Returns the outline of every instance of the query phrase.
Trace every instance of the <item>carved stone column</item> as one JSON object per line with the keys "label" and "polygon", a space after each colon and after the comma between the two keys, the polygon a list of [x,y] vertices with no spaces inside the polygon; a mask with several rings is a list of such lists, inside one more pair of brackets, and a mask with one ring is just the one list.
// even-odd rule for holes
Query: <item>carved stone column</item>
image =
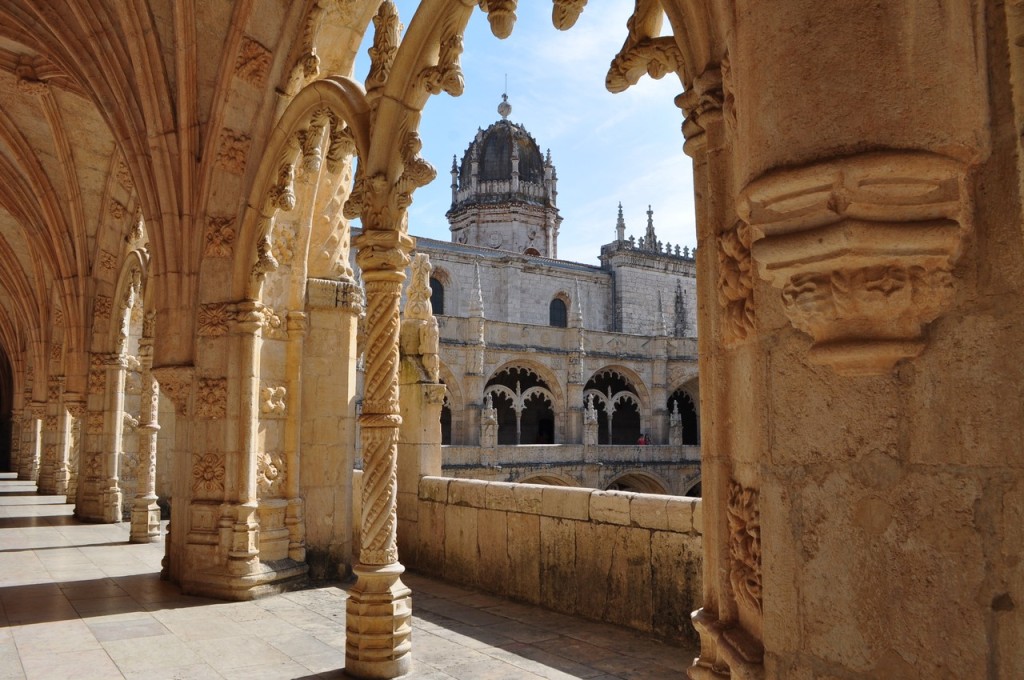
{"label": "carved stone column", "polygon": [[41,455],[39,477],[39,492],[48,495],[57,494],[57,476],[62,460],[62,438],[59,430],[65,419],[62,415],[65,413],[61,400],[63,384],[63,377],[50,377],[47,382],[47,397],[45,418],[43,418]]}
{"label": "carved stone column", "polygon": [[21,463],[19,470],[19,478],[38,481],[42,441],[42,426],[46,413],[46,403],[30,402],[25,411],[25,425],[23,429],[23,441]]}
{"label": "carved stone column", "polygon": [[87,411],[86,403],[77,395],[73,395],[78,398],[66,399],[66,409],[68,413],[67,433],[65,446],[67,466],[67,478],[65,492],[69,501],[77,504],[79,479],[81,478],[80,467],[83,458],[82,451],[84,441],[83,424]]}
{"label": "carved stone column", "polygon": [[106,356],[102,367],[94,369],[97,379],[105,373],[105,412],[103,416],[103,443],[100,469],[103,478],[101,496],[101,503],[104,522],[121,522],[123,515],[123,495],[120,485],[120,465],[123,449],[125,388],[127,365],[127,358],[121,353],[113,353]]}
{"label": "carved stone column", "polygon": [[159,427],[159,386],[152,372],[153,340],[149,337],[142,337],[139,342],[139,357],[142,388],[140,403],[140,416],[138,424],[140,460],[137,493],[132,506],[131,523],[129,541],[133,543],[146,543],[158,541],[160,536],[160,510],[157,504],[156,485],[157,442]]}
{"label": "carved stone column", "polygon": [[397,448],[400,425],[398,383],[399,361],[399,301],[413,239],[397,230],[367,230],[355,242],[366,288],[367,306],[366,379],[364,404],[360,420],[364,461],[360,558],[354,569],[357,579],[347,602],[346,673],[365,678],[394,678],[411,671],[411,592],[400,579],[405,568],[399,563],[396,536]]}
{"label": "carved stone column", "polygon": [[10,416],[10,469],[16,473],[18,472],[21,466],[22,445],[23,414],[21,409],[12,409]]}

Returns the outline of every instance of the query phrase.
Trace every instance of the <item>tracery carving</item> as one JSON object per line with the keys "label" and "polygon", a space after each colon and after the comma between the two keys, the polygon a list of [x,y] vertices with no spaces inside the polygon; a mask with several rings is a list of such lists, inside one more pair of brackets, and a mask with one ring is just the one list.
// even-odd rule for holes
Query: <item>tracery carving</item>
{"label": "tracery carving", "polygon": [[664,14],[661,0],[636,0],[634,13],[627,22],[628,36],[622,48],[613,60],[606,78],[606,88],[613,93],[621,92],[637,82],[645,73],[658,80],[668,73],[679,71],[683,66],[682,54],[672,36],[659,37]]}
{"label": "tracery carving", "polygon": [[264,386],[261,390],[261,396],[260,409],[262,414],[268,417],[275,418],[282,418],[286,415],[287,402],[286,404],[287,390],[285,386]]}
{"label": "tracery carving", "polygon": [[573,27],[578,19],[587,3],[587,0],[553,0],[552,20],[553,24],[558,30],[567,30]]}
{"label": "tracery carving", "polygon": [[718,242],[719,272],[718,281],[718,300],[723,309],[723,341],[728,345],[733,345],[745,339],[753,328],[754,320],[753,287],[753,269],[750,252],[751,238],[749,225],[740,223],[719,235]]}
{"label": "tracery carving", "polygon": [[111,272],[115,270],[117,266],[117,257],[113,254],[106,250],[101,250],[98,257],[98,263],[101,269],[108,272]]}
{"label": "tracery carving", "polygon": [[106,388],[106,368],[94,368],[89,371],[88,386],[90,393],[95,394],[101,394],[105,392]]}
{"label": "tracery carving", "polygon": [[195,493],[203,493],[208,494],[224,492],[225,464],[224,457],[216,453],[208,453],[204,455],[193,454],[193,466],[192,475],[193,479],[192,488]]}
{"label": "tracery carving", "polygon": [[423,87],[430,93],[435,95],[443,91],[452,96],[460,96],[464,90],[464,77],[461,69],[460,58],[464,48],[462,35],[452,26],[448,26],[441,40],[437,64],[426,68],[421,72],[420,76]]}
{"label": "tracery carving", "polygon": [[126,207],[121,203],[115,199],[110,199],[109,206],[109,214],[116,220],[123,219],[127,213]]}
{"label": "tracery carving", "polygon": [[227,386],[227,380],[223,378],[204,378],[198,380],[196,396],[196,406],[195,413],[196,417],[206,419],[217,419],[224,418],[226,414]]}
{"label": "tracery carving", "polygon": [[759,506],[759,492],[755,489],[743,486],[735,481],[730,481],[727,514],[730,535],[729,542],[730,564],[729,576],[736,601],[760,615],[762,610],[761,540]]}
{"label": "tracery carving", "polygon": [[271,51],[249,36],[244,35],[235,66],[235,75],[244,81],[258,88],[264,86],[271,64]]}
{"label": "tracery carving", "polygon": [[211,216],[208,220],[205,235],[205,248],[204,253],[207,257],[226,258],[231,256],[233,246],[235,238],[234,218],[223,216]]}
{"label": "tracery carving", "polygon": [[225,128],[220,131],[218,149],[216,159],[216,166],[234,174],[243,174],[251,142],[251,137],[242,132]]}
{"label": "tracery carving", "polygon": [[517,0],[479,0],[479,6],[487,15],[492,34],[499,39],[505,39],[510,35],[514,27],[516,19]]}
{"label": "tracery carving", "polygon": [[104,427],[104,413],[90,413],[87,418],[86,433],[92,435],[98,435],[103,433]]}

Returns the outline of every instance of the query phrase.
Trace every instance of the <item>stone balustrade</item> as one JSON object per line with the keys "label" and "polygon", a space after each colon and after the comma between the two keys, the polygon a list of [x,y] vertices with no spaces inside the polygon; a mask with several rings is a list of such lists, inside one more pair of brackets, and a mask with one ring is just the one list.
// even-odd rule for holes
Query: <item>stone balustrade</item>
{"label": "stone balustrade", "polygon": [[416,522],[399,522],[400,559],[409,568],[501,596],[548,607],[557,611],[622,625],[670,638],[693,636],[689,615],[701,598],[702,510],[700,499],[575,488],[423,476],[419,484],[419,505]]}

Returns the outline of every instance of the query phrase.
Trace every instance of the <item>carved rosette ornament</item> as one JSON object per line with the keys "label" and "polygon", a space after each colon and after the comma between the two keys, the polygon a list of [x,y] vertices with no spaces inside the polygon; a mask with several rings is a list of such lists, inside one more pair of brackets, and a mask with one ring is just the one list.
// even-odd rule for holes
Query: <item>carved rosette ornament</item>
{"label": "carved rosette ornament", "polygon": [[932,153],[907,151],[862,154],[799,169],[774,171],[751,183],[741,194],[737,210],[752,229],[752,252],[760,276],[782,291],[783,308],[793,325],[813,337],[810,359],[848,376],[889,372],[898,361],[917,356],[925,347],[924,327],[951,306],[954,294],[952,268],[960,253],[962,237],[968,227],[964,209],[968,199],[961,163]]}
{"label": "carved rosette ornament", "polygon": [[223,378],[200,378],[198,382],[195,413],[197,418],[210,419],[217,419],[224,418],[226,414],[227,388],[227,380]]}
{"label": "carved rosette ornament", "polygon": [[204,455],[194,454],[192,470],[192,488],[195,493],[206,495],[224,492],[225,468],[224,457],[216,453],[209,453]]}

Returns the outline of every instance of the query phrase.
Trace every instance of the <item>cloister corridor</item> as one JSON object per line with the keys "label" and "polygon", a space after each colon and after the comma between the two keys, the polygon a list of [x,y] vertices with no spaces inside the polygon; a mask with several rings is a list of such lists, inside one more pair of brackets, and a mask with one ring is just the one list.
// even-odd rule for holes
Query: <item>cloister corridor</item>
{"label": "cloister corridor", "polygon": [[[181,595],[179,588],[159,579],[163,543],[128,544],[128,524],[85,524],[75,519],[63,496],[37,495],[35,483],[0,473],[0,680],[74,678],[78,680],[123,678],[168,679],[242,678],[247,679],[344,678],[346,584],[325,585],[247,602],[230,602]],[[413,589],[414,671],[408,678],[435,680],[631,679],[650,680],[682,676],[698,650],[666,645],[622,628],[595,623],[488,596],[409,573],[402,579]]]}

